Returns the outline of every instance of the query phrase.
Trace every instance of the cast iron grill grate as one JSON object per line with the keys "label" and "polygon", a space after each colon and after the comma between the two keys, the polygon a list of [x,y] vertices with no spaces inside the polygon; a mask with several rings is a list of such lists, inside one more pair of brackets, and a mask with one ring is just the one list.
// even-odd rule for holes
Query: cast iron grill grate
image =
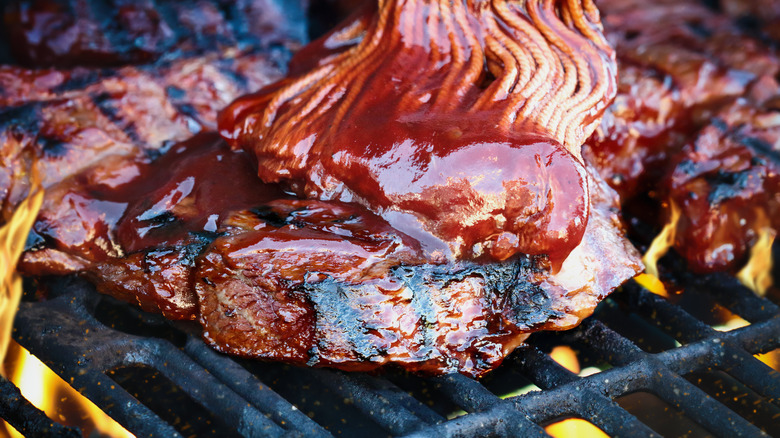
{"label": "cast iron grill grate", "polygon": [[[780,435],[780,374],[753,356],[780,348],[780,309],[770,301],[758,297],[731,278],[721,275],[688,277],[680,273],[687,291],[674,303],[631,283],[600,305],[595,314],[574,331],[533,335],[530,347],[518,350],[495,372],[480,382],[458,375],[426,379],[394,371],[373,375],[304,368],[235,359],[214,352],[198,338],[195,325],[171,323],[99,294],[80,280],[67,279],[50,286],[53,292],[47,301],[23,302],[15,324],[15,339],[137,436],[328,436],[342,433],[408,436],[544,436],[543,426],[562,418],[577,417],[591,422],[611,436],[662,436],[669,421],[654,421],[632,408],[636,394],[649,396],[686,421],[688,435],[739,436]],[[583,377],[566,370],[546,353],[552,345],[573,345],[584,364],[599,365],[600,372]],[[720,331],[712,327],[712,311],[736,314],[751,324],[734,330]],[[68,433],[42,420],[28,423],[31,434],[46,429],[55,435]],[[532,384],[541,391],[515,391]],[[721,382],[715,391],[701,383]]]}

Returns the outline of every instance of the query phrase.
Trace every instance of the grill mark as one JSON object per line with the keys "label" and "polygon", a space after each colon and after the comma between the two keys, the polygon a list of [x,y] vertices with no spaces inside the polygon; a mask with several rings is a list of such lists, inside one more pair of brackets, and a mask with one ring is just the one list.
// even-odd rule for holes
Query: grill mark
{"label": "grill mark", "polygon": [[238,86],[242,93],[249,92],[249,82],[248,78],[237,71],[236,70],[234,65],[236,62],[235,58],[222,59],[218,64],[218,71],[232,82]]}
{"label": "grill mark", "polygon": [[[369,361],[374,357],[384,355],[370,337],[369,330],[376,329],[370,326],[365,320],[365,316],[351,301],[353,296],[360,296],[361,287],[351,287],[332,280],[328,280],[311,286],[305,285],[304,289],[308,290],[308,297],[313,305],[316,315],[315,340],[317,338],[316,350],[308,352],[311,358],[319,358],[319,352],[332,350],[328,344],[348,345],[361,361]],[[334,336],[316,336],[317,330],[323,330],[334,335]],[[335,337],[336,332],[340,335]]]}
{"label": "grill mark", "polygon": [[34,226],[28,234],[27,238],[25,242],[24,251],[34,251],[38,250],[43,249],[46,243],[45,237],[38,233]]}
{"label": "grill mark", "polygon": [[170,99],[177,100],[186,99],[186,91],[179,87],[172,85],[168,85],[165,90],[167,95]]}
{"label": "grill mark", "polygon": [[45,136],[38,136],[37,140],[37,144],[40,148],[43,155],[50,157],[63,157],[67,155],[68,151],[68,142],[62,140],[57,138]]}
{"label": "grill mark", "polygon": [[288,221],[284,218],[281,217],[268,206],[263,205],[249,210],[252,213],[259,219],[275,227],[280,228],[288,225]]}
{"label": "grill mark", "polygon": [[[235,38],[232,26],[225,15],[219,4],[215,5],[215,9],[218,14],[219,19],[224,25],[226,29],[226,34],[220,33],[208,34],[200,32],[194,32],[197,42],[197,47],[198,51],[204,51],[216,46],[222,45],[227,46],[233,46],[237,43],[237,39]],[[196,8],[198,7],[192,9],[198,18],[205,17],[203,8]]]}
{"label": "grill mark", "polygon": [[712,11],[718,13],[722,12],[722,5],[720,0],[700,0],[703,5]]}
{"label": "grill mark", "polygon": [[0,129],[12,131],[14,133],[19,134],[34,135],[38,130],[42,118],[41,109],[45,104],[42,102],[31,102],[17,106],[2,110],[0,110]]}
{"label": "grill mark", "polygon": [[727,200],[740,196],[749,183],[749,180],[753,174],[749,168],[748,170],[739,172],[729,172],[720,170],[714,175],[706,178],[712,188],[707,198],[708,202],[711,206],[716,206]]}
{"label": "grill mark", "polygon": [[772,145],[761,139],[755,137],[743,136],[739,136],[736,140],[741,144],[749,148],[753,152],[758,155],[767,157],[775,163],[780,164],[780,151],[774,150]]}
{"label": "grill mark", "polygon": [[139,145],[144,145],[147,143],[142,140],[138,132],[134,121],[125,120],[119,112],[119,109],[114,106],[114,100],[110,94],[106,92],[104,92],[97,94],[90,94],[90,98],[91,100],[103,115],[105,115],[111,122],[115,124],[118,129],[125,133],[132,142]]}
{"label": "grill mark", "polygon": [[[426,272],[426,269],[416,269],[404,267],[400,267],[393,270],[393,274],[402,280],[406,286],[413,294],[411,302],[409,306],[415,313],[415,315],[418,319],[418,334],[421,338],[419,355],[429,356],[435,348],[436,344],[436,334],[437,318],[436,308],[428,289],[425,285],[432,282],[427,276],[437,277],[437,267],[433,267]],[[439,287],[444,286],[441,283]]]}
{"label": "grill mark", "polygon": [[100,70],[90,69],[88,70],[78,70],[73,72],[67,80],[51,89],[52,94],[57,95],[73,91],[79,91],[106,79],[117,75],[117,71],[110,69],[102,69]]}

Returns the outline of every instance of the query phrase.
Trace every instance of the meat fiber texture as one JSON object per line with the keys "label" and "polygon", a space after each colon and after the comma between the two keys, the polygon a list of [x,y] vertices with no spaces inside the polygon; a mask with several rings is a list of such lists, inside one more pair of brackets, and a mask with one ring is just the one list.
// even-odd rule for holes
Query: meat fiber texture
{"label": "meat fiber texture", "polygon": [[623,236],[617,197],[590,165],[586,166],[590,191],[590,218],[583,238],[555,273],[546,258],[520,255],[500,263],[452,262],[432,265],[420,259],[413,242],[366,209],[349,204],[294,199],[277,188],[249,180],[256,173],[243,153],[230,151],[225,143],[206,131],[214,129],[216,111],[238,96],[253,91],[281,76],[276,48],[215,48],[144,64],[110,68],[78,67],[66,70],[0,67],[2,166],[0,185],[4,215],[11,211],[29,187],[29,168],[37,162],[47,195],[19,269],[29,275],[81,274],[94,282],[98,290],[175,319],[198,319],[204,328],[203,337],[218,350],[238,355],[362,371],[395,362],[411,370],[434,374],[458,372],[477,377],[493,368],[533,331],[570,329],[591,313],[600,300],[641,269],[638,254]]}

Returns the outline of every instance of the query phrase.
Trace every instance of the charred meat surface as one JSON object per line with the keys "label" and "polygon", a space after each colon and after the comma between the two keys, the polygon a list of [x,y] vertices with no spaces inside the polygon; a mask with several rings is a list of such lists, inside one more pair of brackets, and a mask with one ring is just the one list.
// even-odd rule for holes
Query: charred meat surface
{"label": "charred meat surface", "polygon": [[[32,274],[61,273],[82,269],[88,262],[120,255],[112,227],[124,213],[122,205],[104,204],[98,210],[113,206],[110,212],[91,213],[91,197],[83,197],[84,192],[119,187],[139,175],[143,169],[175,144],[215,125],[216,109],[238,95],[258,88],[281,74],[263,54],[248,53],[231,56],[213,55],[179,61],[157,70],[126,67],[107,77],[96,79],[82,88],[41,94],[41,100],[24,102],[3,110],[0,130],[4,151],[0,173],[0,192],[5,215],[26,195],[30,167],[35,163],[39,170],[47,193],[39,220],[34,229],[40,239],[51,239],[57,251],[64,250],[69,255],[59,254],[51,259],[61,261],[41,268],[30,268]],[[79,247],[86,237],[97,243],[95,232],[99,228],[102,242]],[[28,252],[24,263],[39,259],[46,260],[46,256]],[[186,91],[177,87],[190,85]]]}
{"label": "charred meat surface", "polygon": [[[219,350],[241,356],[268,358],[354,370],[369,370],[391,362],[410,370],[435,374],[459,372],[476,377],[493,368],[534,330],[563,330],[578,325],[608,293],[642,268],[635,251],[622,236],[619,218],[612,212],[617,200],[610,188],[593,180],[592,216],[582,241],[557,273],[553,273],[548,258],[520,255],[506,261],[484,264],[466,261],[437,265],[414,262],[402,239],[390,229],[374,225],[366,229],[360,221],[381,219],[362,209],[363,215],[356,218],[351,208],[319,201],[288,201],[272,207],[285,220],[273,226],[249,212],[239,212],[225,223],[225,234],[214,241],[203,254],[195,276],[205,339]],[[357,226],[362,232],[357,236],[350,228]],[[306,243],[299,241],[302,236],[313,241]]]}

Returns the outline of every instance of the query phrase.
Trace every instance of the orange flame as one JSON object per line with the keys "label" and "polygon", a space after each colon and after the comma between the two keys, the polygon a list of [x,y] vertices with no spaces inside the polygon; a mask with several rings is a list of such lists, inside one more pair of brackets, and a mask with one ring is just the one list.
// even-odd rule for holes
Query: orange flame
{"label": "orange flame", "polygon": [[755,357],[776,371],[780,372],[780,349],[779,349],[763,354],[756,354]]}
{"label": "orange flame", "polygon": [[755,292],[758,296],[764,296],[766,292],[772,285],[773,280],[771,272],[772,268],[772,246],[776,236],[775,230],[768,228],[760,229],[758,241],[751,249],[750,258],[746,266],[736,275],[741,283]]}
{"label": "orange flame", "polygon": [[[96,430],[101,435],[113,437],[134,437],[91,402],[70,386],[45,365],[23,348],[11,340],[13,321],[22,293],[22,279],[15,269],[30,230],[36,218],[43,200],[43,191],[40,186],[40,179],[34,167],[30,175],[31,187],[29,196],[20,203],[5,225],[0,228],[0,374],[6,377],[20,389],[24,397],[47,414],[50,419],[67,425],[80,427],[86,436]],[[0,420],[0,435],[9,435],[13,437],[23,437],[6,422]]]}
{"label": "orange flame", "polygon": [[[85,436],[106,436],[114,438],[130,438],[135,437],[99,408],[73,388],[37,358],[15,342],[11,341],[6,364],[9,380],[19,387],[24,397],[41,410],[51,419],[65,425],[79,427]],[[11,438],[22,437],[18,432],[9,428]],[[3,430],[0,426],[0,436]]]}
{"label": "orange flame", "polygon": [[550,357],[556,362],[573,373],[578,374],[581,370],[581,368],[575,352],[571,347],[565,346],[555,346],[550,353]]}
{"label": "orange flame", "polygon": [[661,296],[666,298],[670,297],[662,281],[658,277],[645,273],[641,273],[634,277],[634,281],[644,288],[653,293]]}
{"label": "orange flame", "polygon": [[20,301],[22,292],[22,279],[15,271],[17,262],[24,248],[25,242],[34,222],[43,200],[43,191],[40,187],[40,178],[34,170],[31,174],[31,189],[30,194],[15,210],[6,224],[0,227],[0,365],[4,358],[9,344],[14,317]]}
{"label": "orange flame", "polygon": [[652,292],[665,297],[670,296],[660,279],[657,263],[668,251],[673,245],[675,241],[677,225],[680,217],[680,209],[675,203],[670,201],[670,220],[655,238],[642,259],[646,268],[644,273],[635,277],[635,281]]}

